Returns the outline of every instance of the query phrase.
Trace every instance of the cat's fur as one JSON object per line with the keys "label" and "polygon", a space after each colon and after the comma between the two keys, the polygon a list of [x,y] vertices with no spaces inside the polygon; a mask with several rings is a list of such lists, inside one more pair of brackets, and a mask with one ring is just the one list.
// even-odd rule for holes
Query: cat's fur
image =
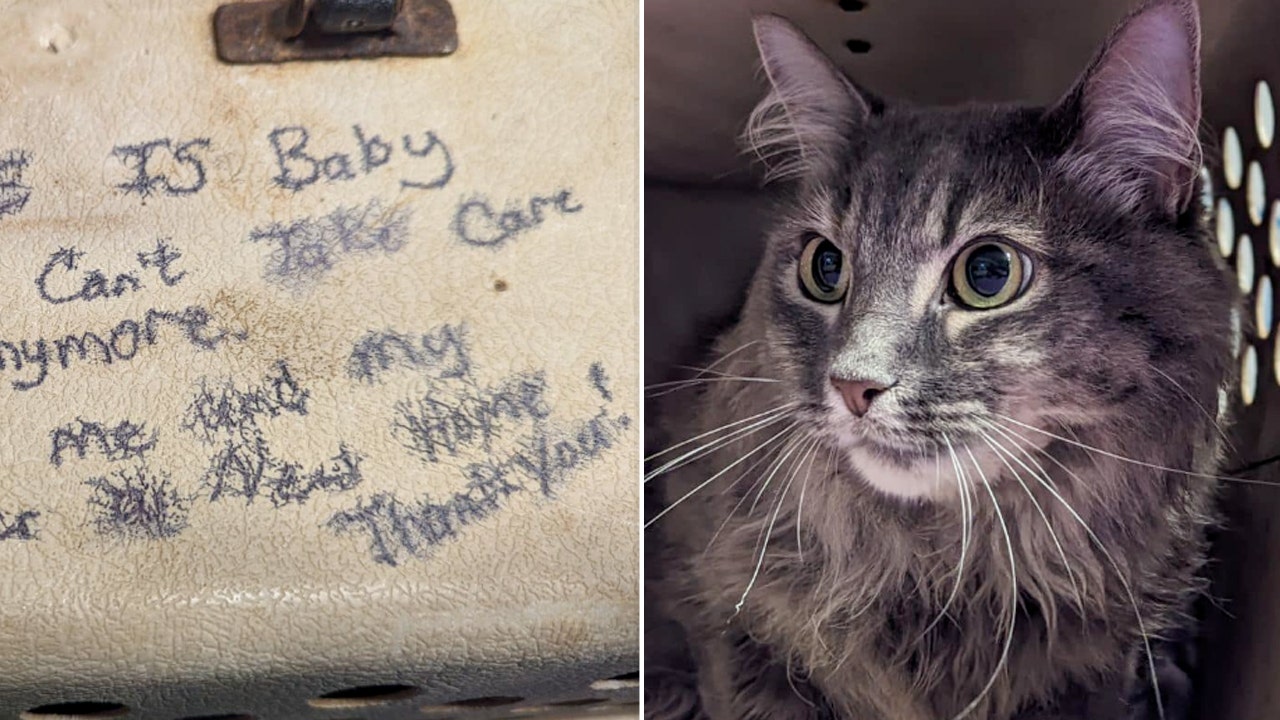
{"label": "cat's fur", "polygon": [[[1199,24],[1194,0],[1150,0],[1126,19],[1065,99],[1049,109],[984,106],[929,110],[882,102],[846,79],[800,32],[778,17],[758,18],[755,31],[773,91],[752,117],[754,146],[789,187],[738,321],[715,342],[711,381],[673,395],[662,416],[668,444],[709,434],[654,461],[655,466],[748,424],[723,427],[792,402],[777,419],[661,474],[663,507],[677,504],[647,530],[646,592],[660,610],[648,620],[647,714],[652,718],[923,720],[1133,716],[1141,689],[1163,674],[1161,644],[1185,629],[1203,565],[1226,419],[1221,395],[1235,380],[1232,326],[1240,298],[1208,239],[1198,192]],[[970,240],[992,233],[1029,248],[1035,271],[1026,295],[1002,308],[979,312],[958,307],[945,291],[950,260]],[[797,258],[812,232],[839,245],[853,274],[849,294],[836,305],[821,305],[800,292]],[[861,419],[848,412],[828,381],[832,375],[896,380]],[[688,646],[687,667],[674,668],[672,644]],[[1000,456],[979,431],[1013,453]],[[948,444],[967,473],[959,480]]]}

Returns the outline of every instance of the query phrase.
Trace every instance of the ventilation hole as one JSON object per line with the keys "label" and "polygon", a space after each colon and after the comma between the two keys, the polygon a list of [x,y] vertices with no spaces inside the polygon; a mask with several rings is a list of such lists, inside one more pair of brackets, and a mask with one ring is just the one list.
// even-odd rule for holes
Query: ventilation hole
{"label": "ventilation hole", "polygon": [[412,686],[395,684],[352,687],[327,693],[317,698],[308,700],[308,704],[317,708],[343,708],[368,707],[385,704],[413,697],[419,694],[419,690]]}
{"label": "ventilation hole", "polygon": [[548,703],[549,706],[564,707],[570,707],[594,705],[606,702],[606,698],[583,698],[572,700],[560,701]]}
{"label": "ventilation hole", "polygon": [[247,714],[242,714],[233,713],[229,714],[222,714],[195,716],[190,716],[179,719],[181,720],[255,720],[254,716]]}
{"label": "ventilation hole", "polygon": [[1255,280],[1255,260],[1251,240],[1248,235],[1240,235],[1236,252],[1236,264],[1238,284],[1242,292],[1246,294],[1252,292]]}
{"label": "ventilation hole", "polygon": [[1272,145],[1275,135],[1275,108],[1271,91],[1267,81],[1262,80],[1257,83],[1255,94],[1255,126],[1260,144],[1263,149],[1268,149]]}
{"label": "ventilation hole", "polygon": [[544,717],[557,720],[573,717],[582,717],[588,714],[606,713],[610,712],[617,713],[619,706],[615,704],[607,704],[608,700],[601,700],[588,703],[577,703],[581,705],[589,705],[579,710],[566,710],[566,706],[572,707],[572,705],[556,703],[534,706],[523,706],[509,710],[507,714],[512,717]]}
{"label": "ventilation hole", "polygon": [[872,46],[869,41],[858,39],[850,39],[845,42],[846,49],[855,54],[863,54],[867,53],[871,50]]}
{"label": "ventilation hole", "polygon": [[1235,230],[1233,212],[1229,203],[1225,198],[1220,198],[1218,204],[1216,222],[1216,233],[1219,250],[1223,257],[1229,257],[1232,253],[1234,248]]}
{"label": "ventilation hole", "polygon": [[1237,189],[1241,186],[1244,171],[1243,154],[1239,137],[1236,130],[1232,127],[1227,127],[1223,136],[1223,171],[1225,182],[1230,189]]}
{"label": "ventilation hole", "polygon": [[1280,267],[1280,199],[1272,203],[1271,215],[1271,219],[1269,231],[1269,252],[1273,266]]}
{"label": "ventilation hole", "polygon": [[1239,359],[1244,340],[1243,335],[1243,313],[1237,309],[1233,309],[1230,316],[1230,323],[1232,350],[1233,358]]}
{"label": "ventilation hole", "polygon": [[[639,683],[638,679],[627,680],[613,679],[606,679],[593,682],[589,687],[591,690],[599,692],[616,691],[633,690],[639,688]],[[622,678],[628,676],[618,676]]]}
{"label": "ventilation hole", "polygon": [[1211,173],[1207,167],[1202,166],[1200,173],[1201,175],[1202,193],[1201,198],[1206,216],[1211,216],[1214,208],[1214,193]]}
{"label": "ventilation hole", "polygon": [[129,708],[123,704],[111,702],[89,701],[80,701],[43,705],[30,709],[20,715],[23,720],[34,718],[45,720],[52,718],[74,718],[78,720],[85,718],[100,718],[120,716],[129,712]]}
{"label": "ventilation hole", "polygon": [[1257,387],[1257,352],[1251,344],[1244,352],[1241,369],[1241,398],[1245,406],[1251,406],[1255,400]]}
{"label": "ventilation hole", "polygon": [[1261,165],[1256,161],[1249,163],[1246,192],[1247,208],[1250,219],[1255,226],[1261,226],[1265,218],[1267,199],[1265,189],[1265,181]]}
{"label": "ventilation hole", "polygon": [[864,10],[867,4],[861,0],[840,0],[838,4],[841,9],[847,12],[856,12]]}
{"label": "ventilation hole", "polygon": [[1261,339],[1266,339],[1270,337],[1274,321],[1273,288],[1272,282],[1269,276],[1263,275],[1259,280],[1255,298],[1255,320],[1257,336]]}
{"label": "ventilation hole", "polygon": [[456,701],[447,704],[447,706],[457,708],[484,708],[505,706],[521,702],[525,698],[512,696],[488,696]]}
{"label": "ventilation hole", "polygon": [[621,681],[639,681],[639,671],[633,671],[631,672],[625,673],[609,678],[610,680]]}

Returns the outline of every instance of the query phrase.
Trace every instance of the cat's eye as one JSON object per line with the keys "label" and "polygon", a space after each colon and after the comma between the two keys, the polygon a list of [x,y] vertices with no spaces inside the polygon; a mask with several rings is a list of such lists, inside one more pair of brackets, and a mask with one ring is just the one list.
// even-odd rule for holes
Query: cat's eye
{"label": "cat's eye", "polygon": [[799,271],[802,288],[812,298],[820,302],[831,303],[839,302],[847,292],[849,272],[842,251],[827,239],[815,236],[808,241],[800,258]]}
{"label": "cat's eye", "polygon": [[1022,252],[1010,244],[996,239],[985,238],[966,247],[956,258],[952,266],[951,279],[952,292],[962,305],[974,309],[990,309],[1002,306],[1016,298],[1025,288],[1030,277],[1030,259]]}

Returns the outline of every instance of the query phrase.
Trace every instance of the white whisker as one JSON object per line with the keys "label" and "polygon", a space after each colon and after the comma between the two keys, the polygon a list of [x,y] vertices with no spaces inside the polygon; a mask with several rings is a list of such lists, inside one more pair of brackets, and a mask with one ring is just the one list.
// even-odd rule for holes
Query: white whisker
{"label": "white whisker", "polygon": [[730,521],[759,484],[763,481],[765,476],[775,464],[781,460],[781,454],[796,443],[801,442],[804,438],[802,436],[789,438],[779,446],[772,449],[750,466],[731,484],[730,488],[734,487],[756,467],[776,453],[780,455],[771,459],[765,469],[748,490],[739,499],[712,536],[703,552],[704,556]]}
{"label": "white whisker", "polygon": [[1218,422],[1216,417],[1186,389],[1172,377],[1153,364],[1148,361],[1148,366],[1180,391],[1203,415],[1212,425],[1218,434],[1233,454],[1239,458],[1240,454]]}
{"label": "white whisker", "polygon": [[[756,376],[743,376],[716,370],[709,367],[704,368],[690,365],[676,365],[677,368],[696,372],[696,375],[683,381],[672,381],[673,383],[678,382],[684,382],[690,380],[694,380],[707,375],[714,377],[729,378],[734,378],[751,377],[756,380]],[[772,378],[758,378],[763,379],[772,380],[777,383],[779,380]]]}
{"label": "white whisker", "polygon": [[[781,381],[770,378],[725,376],[722,377],[698,378],[658,383],[646,387],[646,395],[651,398],[661,397],[685,389],[699,385],[706,384],[728,382],[759,383],[777,383]],[[660,390],[657,392],[648,392],[651,390]]]}
{"label": "white whisker", "polygon": [[790,486],[788,485],[780,495],[776,506],[766,531],[762,548],[753,573],[741,597],[735,606],[733,614],[730,619],[737,616],[745,604],[746,598],[758,579],[776,521]]}
{"label": "white whisker", "polygon": [[661,466],[645,475],[644,481],[647,482],[672,470],[699,459],[740,438],[748,436],[764,428],[786,419],[786,412],[781,412],[733,431],[665,463]]}
{"label": "white whisker", "polygon": [[662,450],[655,452],[644,458],[644,462],[648,462],[708,436],[736,426],[744,424],[789,409],[798,403],[792,402],[756,414],[740,420],[733,421],[707,431]]}
{"label": "white whisker", "polygon": [[1030,425],[997,413],[997,417],[1034,432],[1039,433],[1060,441],[1103,456],[1141,467],[1197,478],[1271,486],[1275,486],[1275,483],[1265,481],[1207,474],[1167,467],[1130,458],[1082,443]]}
{"label": "white whisker", "polygon": [[[1119,565],[1094,532],[1079,514],[1059,493],[1052,485],[1041,481],[1042,485],[1054,496],[1081,526],[1111,566],[1120,581],[1134,612],[1144,647],[1160,720],[1164,720],[1165,716],[1158,680],[1148,634],[1131,587]],[[1031,459],[1025,448],[1019,445],[1012,437],[1020,438],[1075,479],[1078,484],[1085,484],[1080,477],[1044,449],[1035,447],[1028,438],[1006,428],[1007,433],[1002,433],[1009,437],[1018,450]],[[1039,482],[1040,476],[1035,476]]]}
{"label": "white whisker", "polygon": [[1077,601],[1077,605],[1082,618],[1085,614],[1083,596],[1074,572],[1056,533],[1046,513],[1016,468],[1005,458],[1005,454],[1012,455],[1006,448],[984,431],[979,431],[979,435],[989,445],[1025,492],[1043,521],[1058,552],[1073,588]]}
{"label": "white whisker", "polygon": [[807,440],[808,444],[803,447],[796,456],[789,473],[783,481],[784,495],[794,482],[799,472],[800,468],[804,463],[806,457],[811,457],[812,452],[819,442],[818,438],[811,435],[806,435],[802,442]]}
{"label": "white whisker", "polygon": [[1002,654],[988,682],[973,701],[953,719],[960,720],[970,714],[981,702],[994,685],[1000,673],[1007,664],[1015,632],[1018,607],[1018,589],[1016,567],[1016,558],[1008,528],[996,496],[981,467],[971,451],[966,446],[965,451],[969,456],[991,500],[1005,539],[1010,561],[1010,582],[1012,590],[1012,599],[1009,607],[1010,623]]}
{"label": "white whisker", "polygon": [[698,485],[680,498],[674,503],[661,511],[646,523],[643,527],[646,529],[664,516],[681,503],[739,464],[764,447],[773,440],[795,427],[798,423],[793,423],[731,464],[716,473]]}
{"label": "white whisker", "polygon": [[738,353],[747,348],[755,345],[761,342],[760,340],[752,340],[743,344],[732,350],[728,351],[720,356],[706,367],[705,370],[709,370],[719,365]]}
{"label": "white whisker", "polygon": [[805,435],[796,443],[774,464],[773,469],[760,489],[748,510],[748,514],[754,512],[756,506],[776,475],[788,458],[796,452],[804,442],[808,440],[809,436]]}
{"label": "white whisker", "polygon": [[[803,564],[803,545],[801,536],[802,526],[802,519],[803,501],[809,478],[808,472],[806,472],[805,482],[802,485],[801,495],[797,512],[796,528],[797,538],[797,545],[800,562]],[[824,481],[832,478],[836,449],[834,445],[830,445],[828,455],[828,461],[822,477]]]}
{"label": "white whisker", "polygon": [[[796,464],[796,472],[795,477],[799,477],[801,465],[805,465],[804,476],[805,482],[800,483],[800,507],[796,511],[796,547],[800,548],[800,510],[804,510],[804,489],[809,483],[809,475],[813,470],[813,457],[818,454],[818,446],[821,441],[819,437],[814,437],[812,442],[809,443],[809,448]],[[794,477],[790,482],[795,482]]]}
{"label": "white whisker", "polygon": [[[961,512],[961,546],[960,557],[957,565],[955,583],[951,593],[936,617],[917,637],[917,642],[928,634],[947,614],[958,594],[961,586],[970,538],[970,529],[971,513],[968,502],[969,497],[965,484],[965,474],[948,435],[944,432],[942,436],[947,448],[956,478],[957,488],[960,494]],[[940,473],[940,457],[936,462]]]}

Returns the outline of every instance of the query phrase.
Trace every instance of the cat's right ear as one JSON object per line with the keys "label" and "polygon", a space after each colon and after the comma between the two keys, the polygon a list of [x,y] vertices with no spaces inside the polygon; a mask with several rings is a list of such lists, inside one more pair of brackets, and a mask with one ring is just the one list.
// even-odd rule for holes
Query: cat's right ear
{"label": "cat's right ear", "polygon": [[1064,167],[1101,192],[1108,193],[1133,210],[1148,209],[1176,218],[1194,203],[1195,180],[1200,171],[1201,153],[1198,135],[1201,108],[1199,11],[1195,0],[1147,0],[1116,29],[1072,91],[1048,115],[1051,124],[1071,128],[1072,145],[1065,156]]}
{"label": "cat's right ear", "polygon": [[870,99],[851,83],[817,45],[792,23],[776,15],[760,15],[753,20],[754,32],[764,71],[771,85],[771,91],[752,113],[745,134],[746,143],[766,165],[766,180],[787,179],[834,171],[836,159],[854,130],[871,112]]}

